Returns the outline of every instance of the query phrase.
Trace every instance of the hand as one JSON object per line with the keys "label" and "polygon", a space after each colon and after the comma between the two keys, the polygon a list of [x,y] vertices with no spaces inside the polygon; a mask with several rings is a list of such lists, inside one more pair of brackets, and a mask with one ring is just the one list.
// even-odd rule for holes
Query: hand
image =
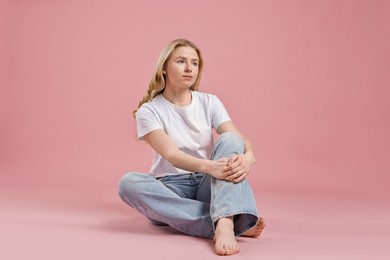
{"label": "hand", "polygon": [[229,164],[226,171],[223,172],[222,175],[225,180],[237,183],[241,181],[248,175],[251,168],[254,163],[254,160],[251,160],[251,157],[244,154],[240,154],[236,155],[233,155],[233,156],[229,158]]}
{"label": "hand", "polygon": [[210,161],[210,165],[209,165],[207,173],[214,177],[218,179],[224,179],[223,175],[222,174],[226,171],[228,170],[229,158],[221,158],[219,159],[214,161]]}

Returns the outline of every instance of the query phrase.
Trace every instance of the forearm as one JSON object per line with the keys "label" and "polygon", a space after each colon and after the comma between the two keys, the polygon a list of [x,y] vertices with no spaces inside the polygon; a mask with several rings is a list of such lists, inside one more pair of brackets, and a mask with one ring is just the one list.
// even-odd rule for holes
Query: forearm
{"label": "forearm", "polygon": [[166,157],[166,158],[174,167],[182,169],[188,171],[192,172],[196,172],[209,173],[212,161],[205,159],[201,159],[187,154],[179,150],[177,150]]}
{"label": "forearm", "polygon": [[242,139],[244,143],[244,153],[247,158],[248,158],[249,162],[253,165],[255,162],[256,161],[255,154],[253,147],[249,141],[249,140],[244,137],[242,137]]}

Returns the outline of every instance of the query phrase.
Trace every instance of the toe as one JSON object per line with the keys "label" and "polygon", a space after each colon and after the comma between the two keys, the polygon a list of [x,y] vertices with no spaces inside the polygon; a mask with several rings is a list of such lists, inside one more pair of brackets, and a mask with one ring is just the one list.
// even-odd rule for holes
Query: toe
{"label": "toe", "polygon": [[225,250],[223,246],[220,246],[216,244],[215,246],[216,250],[216,253],[219,255],[225,255]]}
{"label": "toe", "polygon": [[230,255],[234,254],[234,251],[232,247],[230,246],[226,248],[226,255]]}
{"label": "toe", "polygon": [[226,251],[226,255],[230,255],[237,254],[239,251],[239,246],[237,245],[230,245],[226,247],[225,246]]}

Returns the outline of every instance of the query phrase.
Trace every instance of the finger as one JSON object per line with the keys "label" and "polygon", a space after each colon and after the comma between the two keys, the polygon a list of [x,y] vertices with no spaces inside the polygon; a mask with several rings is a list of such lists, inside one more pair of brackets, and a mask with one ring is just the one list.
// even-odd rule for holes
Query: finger
{"label": "finger", "polygon": [[239,161],[235,161],[235,162],[229,165],[229,168],[234,171],[235,169],[237,172],[237,168],[241,167],[240,166],[240,165]]}
{"label": "finger", "polygon": [[227,179],[232,181],[238,178],[246,172],[244,170],[240,170],[226,177]]}
{"label": "finger", "polygon": [[227,158],[226,160],[221,160],[221,159],[215,162],[217,162],[217,167],[222,168],[220,169],[224,168],[222,169],[226,169],[230,168],[228,166],[228,162]]}
{"label": "finger", "polygon": [[241,175],[236,178],[224,178],[224,180],[229,181],[234,183],[238,183],[243,180],[246,176],[247,174],[244,172],[240,173]]}
{"label": "finger", "polygon": [[230,167],[225,165],[224,167],[223,165],[222,175],[224,176],[228,176],[234,173],[232,171],[230,168]]}
{"label": "finger", "polygon": [[220,174],[226,179],[233,180],[231,179],[237,178],[240,174],[239,172],[243,169],[237,168],[232,170],[229,166],[228,168]]}
{"label": "finger", "polygon": [[239,157],[240,156],[236,154],[234,155],[229,158],[230,160],[230,162],[235,162]]}
{"label": "finger", "polygon": [[228,166],[226,171],[225,172],[225,176],[230,176],[237,173],[238,172],[244,169],[241,165],[235,163],[232,165]]}
{"label": "finger", "polygon": [[228,161],[229,163],[229,158],[221,158],[216,161],[222,164],[227,165]]}
{"label": "finger", "polygon": [[228,167],[221,173],[221,177],[225,178],[223,179],[227,178],[233,174],[234,174],[230,168]]}
{"label": "finger", "polygon": [[250,172],[246,172],[239,177],[233,180],[234,183],[238,183],[245,179],[246,177],[249,173]]}

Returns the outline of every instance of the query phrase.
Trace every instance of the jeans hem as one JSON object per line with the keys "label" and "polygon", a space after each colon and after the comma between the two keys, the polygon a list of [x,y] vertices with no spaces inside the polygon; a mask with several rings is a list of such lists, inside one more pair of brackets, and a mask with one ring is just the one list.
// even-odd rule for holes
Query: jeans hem
{"label": "jeans hem", "polygon": [[221,218],[229,217],[231,216],[243,214],[248,214],[256,216],[258,219],[258,215],[256,211],[237,211],[235,212],[222,214],[212,218],[213,224],[218,220]]}
{"label": "jeans hem", "polygon": [[[217,217],[212,218],[213,228],[214,234],[215,232],[215,222],[221,218],[233,216],[238,215],[246,214],[254,216],[258,219],[259,219],[259,217],[257,211],[237,211],[235,212],[218,215]],[[256,222],[254,222],[254,224],[250,226],[249,225],[252,223],[248,223],[248,226],[243,230],[238,231],[240,232],[235,232],[235,236],[239,236],[243,234],[252,228],[258,223]]]}

